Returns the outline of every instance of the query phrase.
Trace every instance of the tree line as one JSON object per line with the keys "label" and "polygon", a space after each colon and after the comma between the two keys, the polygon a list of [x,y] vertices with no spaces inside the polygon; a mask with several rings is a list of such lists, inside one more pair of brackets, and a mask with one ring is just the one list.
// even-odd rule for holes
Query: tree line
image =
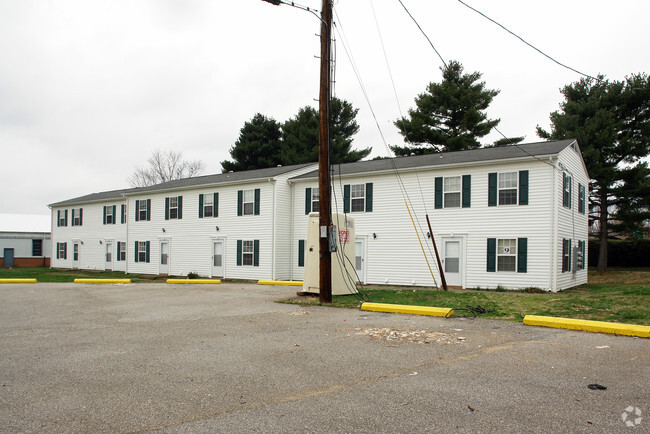
{"label": "tree line", "polygon": [[[589,188],[590,221],[597,224],[600,234],[599,271],[605,271],[607,264],[607,238],[613,232],[628,234],[647,234],[650,215],[650,170],[646,161],[650,153],[650,79],[647,73],[635,73],[622,80],[610,80],[603,77],[583,78],[560,89],[563,99],[559,109],[550,114],[550,130],[537,127],[538,137],[548,140],[577,139],[591,180]],[[488,89],[479,72],[465,73],[460,62],[452,61],[442,71],[442,82],[432,82],[415,99],[415,107],[394,122],[405,144],[389,146],[397,157],[474,149],[482,147],[514,145],[522,141],[524,137],[504,137],[492,143],[480,143],[482,139],[498,126],[500,119],[490,119],[486,111],[499,90]],[[223,172],[248,170],[318,161],[319,112],[311,106],[305,106],[294,117],[282,122],[258,113],[241,128],[238,139],[230,149],[231,160],[222,161]],[[335,164],[359,161],[367,157],[373,148],[353,149],[353,136],[360,130],[356,120],[358,110],[345,100],[333,98],[331,102],[330,137],[331,162]]]}

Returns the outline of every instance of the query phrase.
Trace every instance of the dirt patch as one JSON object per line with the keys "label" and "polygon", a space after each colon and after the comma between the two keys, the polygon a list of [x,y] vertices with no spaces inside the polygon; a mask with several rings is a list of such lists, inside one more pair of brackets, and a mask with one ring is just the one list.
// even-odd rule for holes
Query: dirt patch
{"label": "dirt patch", "polygon": [[392,328],[355,328],[353,329],[344,329],[348,331],[354,331],[356,335],[363,335],[368,336],[372,339],[392,343],[409,343],[424,344],[439,343],[446,344],[461,343],[465,341],[465,337],[457,337],[450,333],[429,331],[420,329],[416,330],[407,330]]}

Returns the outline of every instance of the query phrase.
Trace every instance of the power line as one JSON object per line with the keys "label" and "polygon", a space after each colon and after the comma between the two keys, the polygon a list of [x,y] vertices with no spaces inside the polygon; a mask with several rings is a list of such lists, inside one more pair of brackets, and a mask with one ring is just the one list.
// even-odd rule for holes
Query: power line
{"label": "power line", "polygon": [[444,65],[446,70],[447,66],[447,65],[444,59],[440,54],[431,41],[419,24],[415,19],[410,12],[406,7],[401,0],[398,0],[399,2],[407,13],[408,14],[425,37]]}
{"label": "power line", "polygon": [[586,77],[597,81],[601,81],[599,79],[584,73],[567,65],[560,62],[554,58],[539,49],[495,20],[489,17],[482,12],[469,5],[461,0],[457,0],[458,2],[492,22],[524,43],[550,60],[563,67],[579,74]]}

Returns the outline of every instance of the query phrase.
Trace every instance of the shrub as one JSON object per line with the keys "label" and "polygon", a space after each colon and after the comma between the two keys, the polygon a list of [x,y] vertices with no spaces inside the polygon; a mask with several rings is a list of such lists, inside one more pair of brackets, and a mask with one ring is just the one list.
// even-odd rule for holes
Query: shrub
{"label": "shrub", "polygon": [[[628,239],[624,240],[608,240],[608,261],[607,266],[612,267],[647,267],[649,264],[648,258],[650,258],[650,239]],[[589,266],[597,267],[598,261],[600,241],[596,239],[590,239],[588,244],[589,252],[589,256],[588,260]]]}

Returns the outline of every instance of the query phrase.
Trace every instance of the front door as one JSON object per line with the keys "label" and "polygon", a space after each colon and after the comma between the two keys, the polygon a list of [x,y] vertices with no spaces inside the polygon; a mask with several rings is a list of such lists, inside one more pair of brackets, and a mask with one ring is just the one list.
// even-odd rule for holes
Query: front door
{"label": "front door", "polygon": [[462,278],[461,274],[462,266],[462,239],[458,238],[448,238],[443,240],[443,257],[444,269],[446,281],[449,286],[462,286]]}
{"label": "front door", "polygon": [[73,255],[72,268],[78,269],[79,268],[80,254],[80,247],[79,243],[73,243]]}
{"label": "front door", "polygon": [[224,277],[223,255],[224,251],[223,240],[213,240],[212,245],[212,262],[211,277]]}
{"label": "front door", "polygon": [[112,247],[112,242],[106,242],[105,264],[105,270],[113,270],[113,257],[112,252],[113,254]]}
{"label": "front door", "polygon": [[365,248],[365,240],[357,238],[355,241],[355,269],[357,277],[357,281],[363,283],[365,282],[364,267],[365,269],[365,254],[364,256]]}
{"label": "front door", "polygon": [[160,241],[160,251],[159,274],[164,275],[169,275],[169,259],[170,261],[169,252],[169,241]]}
{"label": "front door", "polygon": [[3,265],[5,268],[9,268],[14,266],[14,249],[12,248],[6,248],[5,247],[3,256],[4,258]]}

